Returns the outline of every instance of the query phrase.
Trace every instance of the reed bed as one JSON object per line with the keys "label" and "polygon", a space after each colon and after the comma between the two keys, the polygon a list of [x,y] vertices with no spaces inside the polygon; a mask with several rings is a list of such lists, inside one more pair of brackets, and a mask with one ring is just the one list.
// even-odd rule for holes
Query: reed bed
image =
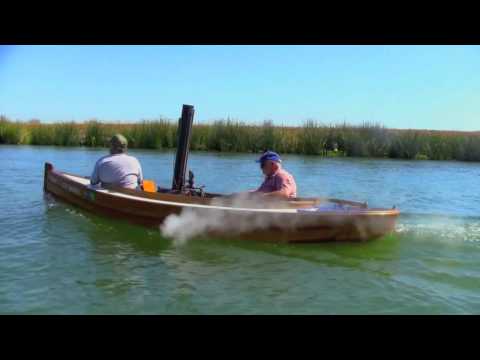
{"label": "reed bed", "polygon": [[[373,157],[379,158],[480,161],[480,132],[466,132],[388,129],[380,124],[366,123],[359,125],[344,124],[326,125],[309,119],[300,127],[275,126],[272,121],[266,121],[261,124],[252,124],[230,119],[221,119],[208,124],[194,124],[191,142],[191,149],[200,151],[245,152],[257,153],[267,149],[273,149],[283,154],[298,154],[326,156]],[[0,116],[0,144],[16,144],[39,145],[105,147],[113,133],[122,133],[128,138],[130,148],[161,149],[171,149],[176,147],[178,123],[167,119],[145,120],[135,123],[112,123],[102,122],[95,119],[81,123],[69,122],[53,123],[43,123],[38,120],[32,120],[28,122],[12,121],[4,116]]]}

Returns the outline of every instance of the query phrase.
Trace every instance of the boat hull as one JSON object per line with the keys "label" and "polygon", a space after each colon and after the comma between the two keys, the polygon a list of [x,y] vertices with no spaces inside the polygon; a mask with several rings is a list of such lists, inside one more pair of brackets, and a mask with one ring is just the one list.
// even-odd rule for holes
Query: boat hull
{"label": "boat hull", "polygon": [[88,179],[55,170],[48,162],[45,166],[44,183],[44,190],[62,200],[91,212],[151,227],[160,227],[170,215],[179,215],[189,211],[192,221],[184,226],[197,226],[204,223],[203,235],[215,237],[277,242],[361,241],[378,238],[393,231],[399,212],[395,209],[371,209],[359,208],[347,213],[329,212],[324,213],[301,211],[292,208],[272,209],[238,208],[214,205],[216,200],[170,194],[156,194],[123,190],[92,189],[88,185]]}

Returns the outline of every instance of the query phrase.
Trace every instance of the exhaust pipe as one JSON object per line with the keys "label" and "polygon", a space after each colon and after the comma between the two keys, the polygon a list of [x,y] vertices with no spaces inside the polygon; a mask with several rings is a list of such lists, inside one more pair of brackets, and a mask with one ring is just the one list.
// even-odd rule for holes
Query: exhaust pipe
{"label": "exhaust pipe", "polygon": [[177,148],[172,186],[172,191],[177,192],[182,192],[185,187],[185,177],[190,143],[194,112],[194,106],[184,104],[182,110],[182,114],[179,120],[177,143]]}

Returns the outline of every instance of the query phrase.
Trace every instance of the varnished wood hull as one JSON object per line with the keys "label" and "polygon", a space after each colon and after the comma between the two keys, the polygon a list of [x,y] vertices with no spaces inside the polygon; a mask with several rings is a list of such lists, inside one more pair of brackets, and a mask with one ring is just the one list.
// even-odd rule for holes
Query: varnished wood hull
{"label": "varnished wood hull", "polygon": [[148,193],[122,189],[98,190],[89,188],[87,179],[57,171],[49,164],[45,164],[44,190],[69,203],[98,214],[121,219],[147,226],[159,227],[169,215],[182,213],[187,211],[197,216],[198,220],[218,219],[221,226],[208,227],[207,232],[209,236],[265,241],[286,242],[357,241],[375,239],[393,231],[399,212],[395,209],[370,209],[359,207],[347,212],[315,212],[299,211],[298,208],[306,207],[305,202],[289,203],[278,209],[241,208],[215,204],[216,199],[210,199],[172,194]]}

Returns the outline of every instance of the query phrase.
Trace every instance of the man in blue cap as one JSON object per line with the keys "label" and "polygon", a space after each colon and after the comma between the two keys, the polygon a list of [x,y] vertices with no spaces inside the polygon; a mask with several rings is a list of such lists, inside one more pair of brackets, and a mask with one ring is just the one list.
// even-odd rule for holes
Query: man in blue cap
{"label": "man in blue cap", "polygon": [[296,184],[292,175],[282,168],[280,156],[276,152],[270,151],[265,151],[264,153],[256,162],[260,163],[260,166],[265,177],[264,181],[261,185],[254,193],[261,193],[265,196],[270,196],[284,198],[289,198],[296,197]]}

